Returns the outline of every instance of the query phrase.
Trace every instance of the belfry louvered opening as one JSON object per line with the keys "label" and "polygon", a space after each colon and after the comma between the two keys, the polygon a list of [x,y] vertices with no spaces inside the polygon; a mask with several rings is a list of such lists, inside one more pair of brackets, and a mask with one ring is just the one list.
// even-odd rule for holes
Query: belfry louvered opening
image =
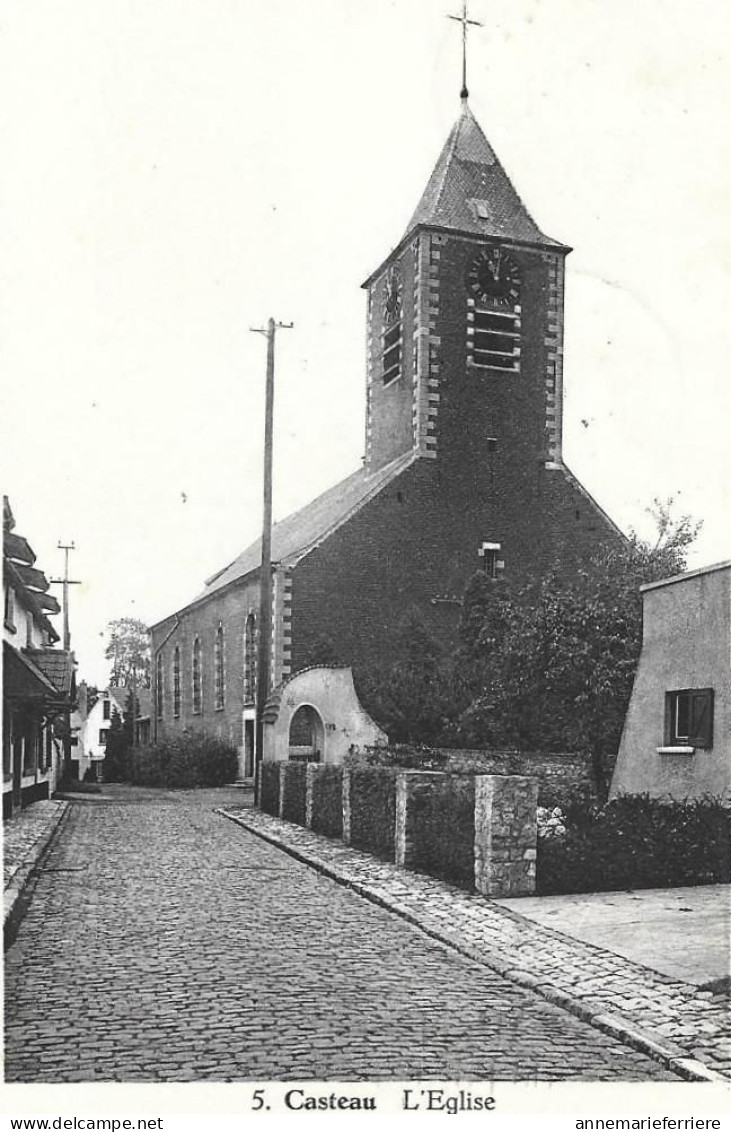
{"label": "belfry louvered opening", "polygon": [[473,333],[469,336],[471,361],[478,366],[512,372],[520,372],[520,316],[516,311],[506,312],[475,308],[471,311],[470,327]]}
{"label": "belfry louvered opening", "polygon": [[402,326],[401,319],[383,333],[383,352],[382,356],[383,368],[383,384],[389,383],[401,374],[401,334]]}

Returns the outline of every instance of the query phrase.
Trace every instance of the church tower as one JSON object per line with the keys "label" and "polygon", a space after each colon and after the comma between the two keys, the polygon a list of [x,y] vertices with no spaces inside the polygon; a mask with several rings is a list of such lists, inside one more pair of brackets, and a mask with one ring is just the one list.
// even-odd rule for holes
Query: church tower
{"label": "church tower", "polygon": [[541,462],[544,467],[561,466],[564,263],[570,248],[543,234],[529,215],[462,94],[461,109],[417,207],[398,246],[368,280],[366,468],[373,473],[406,450],[438,463],[441,482],[457,485],[496,463]]}

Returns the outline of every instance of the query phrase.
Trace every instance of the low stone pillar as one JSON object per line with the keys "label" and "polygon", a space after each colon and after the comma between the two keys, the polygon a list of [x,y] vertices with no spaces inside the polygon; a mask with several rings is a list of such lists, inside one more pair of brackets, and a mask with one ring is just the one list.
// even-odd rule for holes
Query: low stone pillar
{"label": "low stone pillar", "polygon": [[436,771],[407,771],[398,773],[396,781],[395,863],[402,868],[412,868],[414,863],[414,835],[416,818],[414,800],[434,787],[435,780],[444,779],[444,773]]}
{"label": "low stone pillar", "polygon": [[475,887],[482,895],[499,898],[534,894],[536,876],[537,816],[538,782],[534,779],[521,776],[478,775],[475,779]]}
{"label": "low stone pillar", "polygon": [[342,840],[345,845],[351,845],[351,773],[350,768],[344,767],[343,771],[342,790]]}

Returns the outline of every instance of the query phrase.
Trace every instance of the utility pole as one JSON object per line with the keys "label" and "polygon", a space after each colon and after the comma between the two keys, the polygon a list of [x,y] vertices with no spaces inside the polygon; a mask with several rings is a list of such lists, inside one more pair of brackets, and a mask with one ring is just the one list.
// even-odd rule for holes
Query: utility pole
{"label": "utility pole", "polygon": [[63,544],[59,539],[58,548],[64,550],[64,574],[63,578],[57,579],[50,579],[50,584],[59,584],[63,585],[62,599],[63,621],[63,647],[65,651],[70,651],[69,606],[69,593],[68,586],[76,584],[81,584],[81,582],[69,579],[69,552],[75,550],[75,545],[73,541],[69,544]]}
{"label": "utility pole", "polygon": [[[58,548],[64,550],[64,576],[59,579],[50,579],[50,584],[61,584],[63,588],[62,594],[63,628],[63,648],[65,652],[70,652],[69,601],[69,585],[81,584],[81,581],[69,579],[69,552],[75,550],[75,545],[73,541],[68,544],[63,544],[59,539]],[[70,706],[65,715],[64,758],[64,777],[70,777],[71,761],[71,728],[70,723],[71,713]]]}
{"label": "utility pole", "polygon": [[269,693],[269,681],[271,661],[272,614],[272,572],[271,549],[272,509],[273,426],[275,337],[277,329],[291,329],[293,324],[280,323],[270,317],[266,328],[249,328],[254,332],[263,334],[267,339],[266,391],[265,406],[262,548],[260,576],[260,595],[256,703],[256,726],[254,760],[254,803],[259,803],[259,769],[263,755],[263,712]]}

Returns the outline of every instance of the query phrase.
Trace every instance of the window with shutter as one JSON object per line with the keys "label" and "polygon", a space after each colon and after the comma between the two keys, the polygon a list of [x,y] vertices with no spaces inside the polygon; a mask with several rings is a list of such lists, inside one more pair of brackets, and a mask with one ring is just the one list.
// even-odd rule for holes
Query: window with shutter
{"label": "window with shutter", "polygon": [[713,739],[713,688],[685,689],[666,693],[666,742],[670,744],[685,745],[703,749],[712,747]]}
{"label": "window with shutter", "polygon": [[710,748],[713,744],[713,689],[702,689],[691,693],[691,719],[689,741],[691,745],[701,748]]}

